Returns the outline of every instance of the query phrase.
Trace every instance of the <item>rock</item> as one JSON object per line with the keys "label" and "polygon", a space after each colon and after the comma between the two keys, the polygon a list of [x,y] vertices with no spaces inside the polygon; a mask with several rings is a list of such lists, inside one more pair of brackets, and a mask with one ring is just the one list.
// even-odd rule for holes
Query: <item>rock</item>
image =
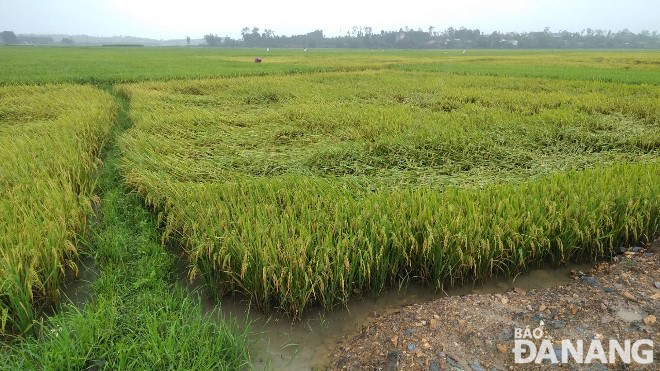
{"label": "rock", "polygon": [[397,337],[396,335],[391,338],[391,341],[394,346],[394,347],[398,347],[398,335]]}
{"label": "rock", "polygon": [[457,368],[461,368],[461,366],[457,359],[450,355],[447,355],[446,358],[447,362],[449,366]]}
{"label": "rock", "polygon": [[504,354],[508,353],[509,349],[508,348],[505,344],[499,343],[498,344],[497,342],[496,347],[500,353],[504,353]]}
{"label": "rock", "polygon": [[630,251],[637,253],[641,251],[643,247],[635,246],[631,248]]}
{"label": "rock", "polygon": [[509,299],[505,297],[504,297],[501,300],[502,304],[506,305],[507,303],[508,305]]}
{"label": "rock", "polygon": [[407,328],[409,329],[406,329],[404,333],[406,337],[407,336],[411,336],[415,333],[416,333],[417,330],[412,328]]}
{"label": "rock", "polygon": [[560,360],[562,359],[563,351],[563,349],[561,345],[555,344],[557,345],[553,345],[553,351],[557,359]]}
{"label": "rock", "polygon": [[603,291],[607,293],[611,293],[615,291],[614,288],[608,287],[604,288]]}
{"label": "rock", "polygon": [[548,320],[548,316],[543,313],[537,313],[539,314],[535,314],[532,318],[535,322],[543,322],[544,320]]}
{"label": "rock", "polygon": [[655,239],[650,245],[648,249],[649,252],[656,253],[660,253],[660,238]]}
{"label": "rock", "polygon": [[440,366],[438,361],[434,359],[430,361],[429,371],[440,371]]}
{"label": "rock", "polygon": [[621,294],[625,299],[626,299],[630,301],[637,302],[639,302],[637,298],[632,294],[628,291],[626,291]]}
{"label": "rock", "polygon": [[576,315],[579,310],[580,309],[576,306],[572,304],[571,304],[569,308],[572,315]]}
{"label": "rock", "polygon": [[385,365],[384,370],[389,371],[395,371],[399,369],[399,364],[401,356],[400,352],[396,351],[390,351],[387,356]]}
{"label": "rock", "polygon": [[436,319],[432,319],[429,321],[429,325],[431,329],[436,329],[439,325],[439,321]]}
{"label": "rock", "polygon": [[600,286],[600,282],[598,278],[591,276],[581,276],[579,279],[581,283],[586,284],[592,287],[598,287]]}
{"label": "rock", "polygon": [[600,363],[594,363],[591,369],[595,371],[607,371],[608,369],[608,367]]}
{"label": "rock", "polygon": [[655,288],[660,289],[660,282],[655,282],[654,284]]}
{"label": "rock", "polygon": [[416,347],[416,344],[412,343],[409,343],[407,347],[407,349],[411,352],[415,351]]}
{"label": "rock", "polygon": [[562,320],[554,320],[549,323],[549,327],[553,329],[561,329],[565,328],[566,324],[566,322]]}
{"label": "rock", "polygon": [[514,339],[514,334],[513,329],[509,328],[506,328],[500,332],[499,336],[499,340],[502,341],[509,341]]}
{"label": "rock", "polygon": [[478,360],[473,360],[469,365],[473,371],[487,371],[480,363]]}
{"label": "rock", "polygon": [[652,325],[656,323],[656,317],[653,315],[649,315],[645,317],[644,318],[643,320],[646,325]]}
{"label": "rock", "polygon": [[628,249],[628,248],[624,246],[620,246],[619,248],[619,252],[622,254],[626,252]]}

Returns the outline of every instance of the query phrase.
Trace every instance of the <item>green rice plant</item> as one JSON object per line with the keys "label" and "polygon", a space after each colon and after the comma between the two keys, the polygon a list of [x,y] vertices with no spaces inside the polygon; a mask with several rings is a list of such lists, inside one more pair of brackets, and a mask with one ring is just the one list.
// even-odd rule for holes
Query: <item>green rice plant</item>
{"label": "green rice plant", "polygon": [[[652,50],[470,50],[465,55],[456,50],[381,50],[313,49],[306,52],[300,49],[272,49],[266,54],[264,49],[158,47],[154,48],[48,47],[31,48],[5,46],[0,48],[0,84],[51,83],[69,82],[91,84],[106,84],[132,82],[236,76],[257,76],[339,71],[353,71],[395,69],[460,74],[555,78],[559,79],[608,81],[639,84],[660,84],[660,52]],[[257,64],[253,62],[256,56],[263,57],[263,63]]]}
{"label": "green rice plant", "polygon": [[127,181],[159,215],[165,241],[172,239],[183,244],[190,260],[190,277],[202,276],[217,294],[241,290],[262,308],[279,308],[297,319],[309,305],[319,304],[328,309],[346,303],[350,295],[374,292],[412,277],[438,287],[484,278],[495,273],[514,274],[545,263],[560,264],[608,257],[620,244],[651,239],[660,232],[659,185],[652,179],[659,173],[660,127],[660,89],[655,86],[533,78],[518,78],[393,71],[360,72],[145,83],[119,86],[118,91],[130,99],[134,127],[120,137],[123,171]]}
{"label": "green rice plant", "polygon": [[0,217],[0,311],[2,318],[0,333],[7,331],[27,332],[37,315],[32,305],[57,302],[59,294],[59,284],[67,270],[76,272],[75,259],[78,253],[79,236],[85,231],[86,217],[92,208],[93,175],[100,162],[96,157],[110,129],[114,114],[114,105],[108,94],[91,87],[63,85],[38,87],[0,87]]}

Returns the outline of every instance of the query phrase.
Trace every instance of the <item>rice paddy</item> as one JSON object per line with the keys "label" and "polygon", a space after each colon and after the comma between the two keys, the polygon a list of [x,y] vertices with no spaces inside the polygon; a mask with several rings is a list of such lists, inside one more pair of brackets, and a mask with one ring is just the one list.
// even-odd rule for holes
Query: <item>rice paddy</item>
{"label": "rice paddy", "polygon": [[412,278],[441,287],[500,273],[513,274],[547,262],[555,264],[607,257],[619,244],[651,239],[659,232],[658,185],[651,178],[658,173],[660,89],[656,86],[506,77],[453,75],[423,72],[369,71],[285,76],[146,83],[120,86],[119,91],[130,99],[134,127],[120,138],[125,179],[157,213],[163,227],[163,239],[183,243],[190,258],[190,277],[201,275],[217,294],[242,290],[262,309],[279,308],[297,319],[309,305],[319,304],[328,309],[346,302],[351,295],[373,292]]}
{"label": "rice paddy", "polygon": [[[190,279],[200,277],[221,305],[223,296],[241,292],[263,311],[280,311],[297,320],[312,306],[338,310],[350,300],[415,280],[434,290],[499,275],[513,275],[546,264],[558,265],[609,258],[620,245],[648,242],[660,235],[660,54],[656,51],[408,51],[272,50],[181,48],[0,48],[0,333],[0,369],[143,369],[147,368],[240,369],[253,361],[247,338],[248,326],[213,322],[202,312],[198,298],[183,292],[175,277],[174,258],[168,246],[183,246]],[[89,301],[79,308],[63,305],[60,287],[65,274],[75,275],[80,254],[93,258],[99,271]],[[55,313],[44,317],[44,308],[56,307]]]}
{"label": "rice paddy", "polygon": [[97,156],[113,124],[115,109],[113,99],[106,93],[91,87],[67,85],[49,85],[40,87],[0,87],[0,96],[0,218],[0,333],[7,331],[27,331],[37,316],[32,306],[58,302],[60,282],[67,271],[77,272],[75,262],[79,247],[85,240],[86,219],[91,212],[94,195],[94,174],[101,163]]}

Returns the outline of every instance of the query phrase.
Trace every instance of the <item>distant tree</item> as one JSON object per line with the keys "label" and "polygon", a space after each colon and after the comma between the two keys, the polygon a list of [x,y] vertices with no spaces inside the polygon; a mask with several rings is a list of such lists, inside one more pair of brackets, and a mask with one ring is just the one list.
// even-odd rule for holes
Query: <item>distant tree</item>
{"label": "distant tree", "polygon": [[244,41],[246,39],[246,35],[248,35],[250,31],[249,27],[244,27],[241,31],[241,35]]}
{"label": "distant tree", "polygon": [[189,47],[191,40],[190,36],[186,36],[186,42]]}
{"label": "distant tree", "polygon": [[18,39],[14,32],[12,31],[2,31],[0,34],[0,40],[2,40],[2,43],[7,44],[16,44],[18,43]]}
{"label": "distant tree", "polygon": [[74,44],[74,40],[70,38],[64,38],[61,40],[61,44],[66,45],[72,45]]}
{"label": "distant tree", "polygon": [[207,46],[219,46],[221,43],[222,38],[217,35],[213,34],[208,34],[204,36],[204,39]]}
{"label": "distant tree", "polygon": [[[281,48],[366,48],[455,49],[480,48],[515,49],[562,48],[568,49],[585,48],[627,48],[656,49],[660,48],[660,36],[657,31],[644,30],[639,33],[634,33],[626,29],[616,32],[595,29],[586,29],[581,32],[571,32],[564,30],[553,32],[547,27],[539,32],[499,32],[495,31],[490,34],[482,33],[479,29],[459,28],[449,27],[443,31],[439,31],[432,27],[424,29],[406,27],[398,30],[374,32],[372,28],[367,26],[355,26],[336,37],[325,37],[322,30],[296,35],[277,35],[270,29],[264,29],[260,32],[259,27],[246,27],[241,30],[241,38],[235,39],[208,34],[204,38],[208,46],[234,47],[239,46]],[[49,43],[46,39],[33,37],[19,36],[18,42]]]}

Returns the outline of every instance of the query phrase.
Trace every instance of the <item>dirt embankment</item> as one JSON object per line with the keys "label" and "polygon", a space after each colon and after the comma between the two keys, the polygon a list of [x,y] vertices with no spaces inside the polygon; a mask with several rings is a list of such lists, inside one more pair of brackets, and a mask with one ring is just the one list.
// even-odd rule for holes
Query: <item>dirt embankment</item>
{"label": "dirt embankment", "polygon": [[[435,370],[476,370],[541,369],[557,368],[570,369],[658,369],[660,365],[660,326],[657,320],[660,315],[660,239],[647,248],[633,247],[626,250],[611,262],[595,264],[588,272],[571,271],[574,282],[564,286],[531,290],[515,289],[502,294],[471,295],[444,298],[427,303],[408,306],[388,315],[379,317],[362,328],[359,334],[340,343],[328,366],[332,369]],[[655,345],[653,363],[645,366],[635,365],[593,363],[589,365],[571,364],[535,364],[515,365],[514,360],[514,328],[543,327],[545,336],[559,349],[562,339],[570,340],[575,344],[579,338],[584,341],[586,354],[592,339],[601,339],[607,353],[609,339],[626,340],[651,339]],[[555,350],[561,360],[560,350]]]}

